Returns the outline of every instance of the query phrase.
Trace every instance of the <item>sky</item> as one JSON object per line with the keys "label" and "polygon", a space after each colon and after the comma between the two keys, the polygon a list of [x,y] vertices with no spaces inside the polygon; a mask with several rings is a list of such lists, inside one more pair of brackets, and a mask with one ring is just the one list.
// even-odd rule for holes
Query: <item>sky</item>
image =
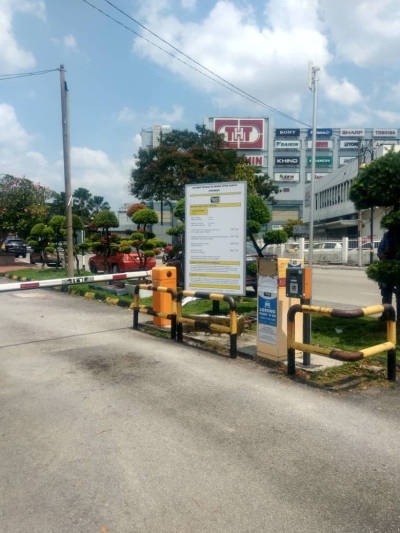
{"label": "sky", "polygon": [[[26,177],[60,192],[64,189],[60,85],[60,74],[57,70],[43,75],[2,79],[2,75],[28,73],[56,69],[64,63],[69,93],[71,144],[72,190],[83,187],[108,201],[115,212],[122,205],[135,202],[128,189],[129,178],[140,143],[140,131],[155,124],[167,124],[173,128],[193,130],[206,116],[272,117],[275,127],[303,127],[312,123],[312,94],[308,87],[308,62],[319,67],[318,127],[400,127],[400,0],[111,0],[125,15],[103,0],[0,0],[0,173]],[[255,102],[255,98],[294,119],[286,118]],[[87,1],[127,27],[130,31],[93,8]],[[238,95],[241,90],[248,94],[248,98]]]}

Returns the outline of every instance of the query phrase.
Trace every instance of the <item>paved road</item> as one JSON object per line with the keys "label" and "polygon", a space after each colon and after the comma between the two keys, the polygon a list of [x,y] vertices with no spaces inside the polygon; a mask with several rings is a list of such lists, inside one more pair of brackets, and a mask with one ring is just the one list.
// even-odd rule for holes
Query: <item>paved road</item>
{"label": "paved road", "polygon": [[240,533],[373,533],[392,533],[400,531],[400,447],[399,388],[337,396],[298,385],[248,361],[232,361],[132,331],[130,311],[44,290],[0,295],[2,318],[0,325],[0,521],[2,533]]}

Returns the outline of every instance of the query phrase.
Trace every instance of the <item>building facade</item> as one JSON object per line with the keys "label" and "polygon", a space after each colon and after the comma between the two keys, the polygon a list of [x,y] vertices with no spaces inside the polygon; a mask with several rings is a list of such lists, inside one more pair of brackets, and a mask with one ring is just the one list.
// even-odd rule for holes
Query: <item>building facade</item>
{"label": "building facade", "polygon": [[[280,190],[274,198],[274,203],[270,206],[272,213],[272,221],[269,226],[276,227],[291,219],[304,218],[304,201],[307,186],[311,181],[312,128],[275,128],[272,118],[207,117],[203,120],[207,128],[225,135],[228,147],[236,149],[248,158],[252,165],[259,167],[271,177]],[[375,151],[380,145],[399,144],[398,128],[363,128],[317,128],[316,153],[316,166],[315,179],[320,180],[353,161],[358,159],[360,143],[369,143]]]}

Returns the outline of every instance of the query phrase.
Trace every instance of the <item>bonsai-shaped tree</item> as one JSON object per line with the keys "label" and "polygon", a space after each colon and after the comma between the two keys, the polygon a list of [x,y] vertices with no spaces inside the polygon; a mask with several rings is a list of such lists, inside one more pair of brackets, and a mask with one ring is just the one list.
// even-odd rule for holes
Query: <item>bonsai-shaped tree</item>
{"label": "bonsai-shaped tree", "polygon": [[140,263],[139,270],[146,270],[146,266],[148,258],[159,254],[160,250],[159,249],[166,246],[166,242],[158,240],[153,232],[148,230],[146,226],[158,223],[158,214],[153,210],[148,208],[143,204],[138,204],[144,207],[138,208],[132,216],[131,219],[137,226],[137,231],[131,234],[131,246],[134,248],[138,255]]}
{"label": "bonsai-shaped tree", "polygon": [[106,271],[110,269],[110,263],[109,259],[110,255],[118,249],[120,238],[116,235],[110,233],[110,228],[119,228],[119,222],[117,217],[113,211],[105,210],[98,213],[94,218],[92,222],[94,227],[102,230],[102,237],[98,234],[92,234],[88,243],[91,247],[93,252],[98,253],[104,256],[104,270]]}
{"label": "bonsai-shaped tree", "polygon": [[54,253],[55,249],[54,244],[54,230],[49,226],[43,223],[39,223],[34,226],[33,227],[28,238],[28,242],[32,247],[34,252],[40,252],[42,264],[42,268],[45,265],[47,257],[47,253]]}
{"label": "bonsai-shaped tree", "polygon": [[350,192],[350,198],[354,203],[357,210],[366,209],[377,206],[388,209],[388,214],[382,218],[381,224],[383,228],[391,229],[395,236],[396,247],[394,260],[382,261],[371,264],[367,269],[366,273],[369,278],[380,283],[390,284],[399,286],[400,280],[400,153],[392,151],[382,157],[375,160],[360,171],[359,176],[354,180]]}

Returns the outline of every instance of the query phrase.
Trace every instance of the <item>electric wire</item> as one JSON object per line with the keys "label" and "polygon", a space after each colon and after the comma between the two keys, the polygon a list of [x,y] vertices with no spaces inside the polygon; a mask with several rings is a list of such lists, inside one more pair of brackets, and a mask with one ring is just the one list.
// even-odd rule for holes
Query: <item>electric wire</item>
{"label": "electric wire", "polygon": [[111,20],[145,41],[192,69],[232,92],[246,99],[251,102],[269,110],[283,117],[296,122],[305,126],[310,127],[310,125],[272,107],[227,81],[182,52],[178,49],[151,31],[114,5],[106,0],[109,4],[126,16],[145,29],[178,52],[202,68],[223,81],[223,83],[205,73],[158,45],[116,19],[87,0],[81,0],[85,3]]}
{"label": "electric wire", "polygon": [[36,76],[47,74],[52,72],[59,71],[59,67],[55,69],[51,69],[40,71],[26,73],[10,74],[0,74],[0,81],[11,79]]}

